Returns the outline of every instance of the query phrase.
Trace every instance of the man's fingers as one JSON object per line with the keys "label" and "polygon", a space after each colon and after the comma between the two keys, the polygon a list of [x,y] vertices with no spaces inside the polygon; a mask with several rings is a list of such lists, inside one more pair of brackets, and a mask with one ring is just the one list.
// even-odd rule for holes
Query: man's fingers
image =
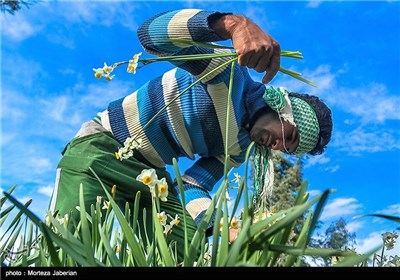
{"label": "man's fingers", "polygon": [[280,67],[280,49],[278,54],[277,56],[276,51],[274,55],[273,55],[269,64],[266,71],[267,72],[264,76],[262,80],[262,83],[265,84],[269,83],[277,73],[279,71]]}
{"label": "man's fingers", "polygon": [[238,57],[238,63],[242,66],[247,66],[247,67],[255,70],[260,73],[261,73],[267,70],[270,59],[270,55],[267,53],[258,54],[254,53],[246,53],[248,54],[240,55]]}
{"label": "man's fingers", "polygon": [[260,57],[258,61],[256,66],[253,68],[259,73],[265,72],[268,68],[269,56],[266,52],[264,55]]}
{"label": "man's fingers", "polygon": [[248,66],[249,58],[250,58],[249,55],[245,54],[240,54],[238,51],[238,61],[239,65],[244,66]]}

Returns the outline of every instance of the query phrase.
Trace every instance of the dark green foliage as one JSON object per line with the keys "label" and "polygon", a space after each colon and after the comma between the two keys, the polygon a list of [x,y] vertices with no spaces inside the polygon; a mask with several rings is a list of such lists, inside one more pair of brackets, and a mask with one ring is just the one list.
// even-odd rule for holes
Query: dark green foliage
{"label": "dark green foliage", "polygon": [[29,8],[29,6],[37,2],[36,0],[25,1],[23,0],[0,0],[0,8],[1,12],[5,13],[6,12],[10,14],[14,15],[15,12],[20,10],[23,7]]}
{"label": "dark green foliage", "polygon": [[[349,232],[346,226],[347,224],[343,218],[339,218],[339,219],[331,223],[329,227],[326,229],[324,234],[318,235],[312,239],[310,243],[310,247],[319,248],[326,248],[339,250],[344,251],[355,251],[356,239],[356,234]],[[332,263],[332,258],[322,258],[322,260],[326,266],[330,266]]]}
{"label": "dark green foliage", "polygon": [[274,180],[275,184],[272,195],[271,200],[271,208],[277,211],[290,208],[294,205],[300,186],[302,182],[301,166],[301,162],[299,159],[297,162],[293,163],[286,158],[282,153],[278,152],[273,152],[273,158],[275,169]]}

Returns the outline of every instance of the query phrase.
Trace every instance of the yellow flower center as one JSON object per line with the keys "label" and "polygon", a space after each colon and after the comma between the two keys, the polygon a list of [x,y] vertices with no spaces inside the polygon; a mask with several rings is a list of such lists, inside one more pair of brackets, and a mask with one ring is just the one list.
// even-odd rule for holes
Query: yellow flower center
{"label": "yellow flower center", "polygon": [[231,223],[231,227],[233,228],[237,228],[238,226],[238,221],[233,220]]}
{"label": "yellow flower center", "polygon": [[98,79],[102,78],[101,77],[101,73],[99,72],[95,72],[94,76]]}
{"label": "yellow flower center", "polygon": [[146,175],[146,176],[143,177],[143,183],[146,185],[150,185],[152,183],[152,179],[151,176]]}
{"label": "yellow flower center", "polygon": [[159,193],[161,194],[165,194],[166,193],[168,189],[167,190],[167,186],[163,185],[160,185],[159,188]]}

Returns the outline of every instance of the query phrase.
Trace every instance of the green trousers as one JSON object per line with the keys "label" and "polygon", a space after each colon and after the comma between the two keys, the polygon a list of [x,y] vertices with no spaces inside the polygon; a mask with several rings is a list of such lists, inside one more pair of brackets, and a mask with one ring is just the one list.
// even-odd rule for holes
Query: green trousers
{"label": "green trousers", "polygon": [[[186,210],[183,210],[181,203],[173,193],[171,175],[163,168],[156,168],[146,165],[132,157],[121,161],[116,159],[115,153],[121,145],[116,141],[110,132],[96,132],[96,133],[74,138],[67,146],[58,165],[56,182],[49,208],[54,213],[57,209],[59,214],[64,215],[71,212],[75,220],[79,221],[81,215],[76,208],[79,204],[79,194],[80,184],[82,184],[86,211],[90,212],[91,204],[95,205],[98,195],[108,200],[100,182],[89,168],[93,169],[110,194],[112,186],[116,184],[116,191],[114,199],[124,214],[126,202],[133,211],[135,196],[140,191],[139,213],[138,222],[143,241],[146,245],[146,239],[144,235],[145,229],[150,242],[153,238],[151,213],[152,209],[151,194],[148,187],[136,179],[143,169],[154,168],[157,174],[159,179],[166,177],[169,188],[168,201],[160,203],[160,212],[164,211],[173,217],[177,214],[180,218],[180,223],[173,227],[167,238],[168,243],[175,241],[178,253],[178,258],[182,261],[184,250],[184,215],[186,215],[186,230],[190,242],[196,230],[196,224]],[[146,209],[146,224],[143,220],[143,209]]]}

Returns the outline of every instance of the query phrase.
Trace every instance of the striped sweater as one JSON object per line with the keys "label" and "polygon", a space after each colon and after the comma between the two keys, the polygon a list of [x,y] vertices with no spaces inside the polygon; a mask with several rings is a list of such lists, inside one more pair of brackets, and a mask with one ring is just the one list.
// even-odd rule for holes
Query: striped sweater
{"label": "striped sweater", "polygon": [[[246,150],[251,142],[248,128],[249,122],[259,109],[266,106],[262,98],[265,88],[263,84],[253,81],[248,74],[247,69],[236,64],[235,67],[232,97],[228,102],[228,93],[230,77],[230,65],[203,80],[181,96],[148,126],[139,137],[143,140],[141,149],[135,151],[135,157],[157,168],[172,164],[172,158],[186,157],[192,159],[194,164],[184,171],[183,177],[186,208],[197,224],[198,224],[211,203],[211,197],[209,193],[224,174],[225,145],[228,145],[230,158],[229,167],[236,167],[244,162]],[[131,94],[125,97],[110,103],[108,109],[101,114],[102,125],[113,133],[116,139],[122,144],[127,137],[135,136],[142,127],[165,105],[178,94],[184,90],[198,78],[230,58],[216,58],[197,61],[174,62],[177,67],[148,82]],[[166,41],[165,38],[180,38],[201,42],[214,42],[223,40],[209,27],[209,18],[221,16],[221,13],[192,9],[165,12],[147,20],[138,28],[138,37],[146,52],[159,56],[221,52],[221,50],[192,46],[180,46]],[[227,119],[229,117],[229,136],[225,135]],[[229,101],[231,108],[229,116],[227,116],[227,107]]]}

